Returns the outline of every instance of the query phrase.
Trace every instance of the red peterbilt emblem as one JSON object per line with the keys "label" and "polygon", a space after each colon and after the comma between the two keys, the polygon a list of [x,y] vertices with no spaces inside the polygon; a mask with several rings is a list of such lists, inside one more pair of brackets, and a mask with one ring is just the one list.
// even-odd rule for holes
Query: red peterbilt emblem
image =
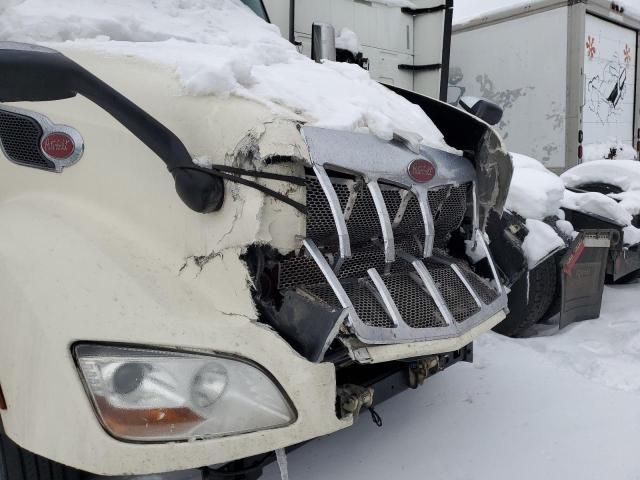
{"label": "red peterbilt emblem", "polygon": [[411,162],[408,167],[408,173],[411,179],[418,183],[423,183],[427,182],[431,180],[435,177],[436,173],[436,168],[434,164],[429,161],[422,159],[416,159]]}
{"label": "red peterbilt emblem", "polygon": [[41,141],[41,148],[44,153],[50,157],[56,159],[65,159],[72,155],[76,147],[74,142],[70,136],[64,133],[58,132],[53,132],[44,136]]}

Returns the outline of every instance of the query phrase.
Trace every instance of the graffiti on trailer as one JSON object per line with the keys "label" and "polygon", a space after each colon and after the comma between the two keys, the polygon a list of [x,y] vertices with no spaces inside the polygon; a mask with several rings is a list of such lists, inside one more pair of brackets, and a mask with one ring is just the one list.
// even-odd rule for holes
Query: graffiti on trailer
{"label": "graffiti on trailer", "polygon": [[626,65],[619,60],[616,55],[612,60],[606,63],[603,68],[602,72],[588,79],[585,93],[586,95],[587,106],[598,118],[603,125],[608,122],[615,116],[620,114],[618,107],[620,103],[625,97],[627,90],[626,78],[627,74],[627,70]]}

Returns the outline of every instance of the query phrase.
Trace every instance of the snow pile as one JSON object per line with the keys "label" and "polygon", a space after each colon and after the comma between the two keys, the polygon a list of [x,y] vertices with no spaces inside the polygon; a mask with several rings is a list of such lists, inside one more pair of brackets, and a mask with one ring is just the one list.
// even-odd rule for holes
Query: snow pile
{"label": "snow pile", "polygon": [[560,207],[565,188],[561,179],[544,167],[541,163],[534,159],[517,153],[511,153],[514,169],[512,181],[506,203],[506,208],[517,213],[526,218],[541,220],[550,216],[556,215]]}
{"label": "snow pile", "polygon": [[613,199],[600,193],[595,192],[577,193],[567,190],[562,203],[563,207],[570,209],[601,216],[611,220],[621,226],[630,225],[632,218],[631,214]]}
{"label": "snow pile", "polygon": [[632,215],[636,215],[640,214],[640,191],[634,190],[629,191],[615,194],[608,194],[609,197],[619,201],[619,205]]}
{"label": "snow pile", "polygon": [[609,157],[613,154],[612,149],[615,150],[615,155],[612,159],[619,160],[637,160],[637,153],[632,145],[623,143],[609,142],[611,143],[591,144],[584,146],[583,161],[586,162],[610,159]]}
{"label": "snow pile", "polygon": [[624,227],[624,245],[634,245],[640,242],[640,230],[631,224],[632,220],[632,215],[624,206],[608,196],[595,192],[577,193],[567,190],[561,205],[566,208],[586,213],[598,215],[614,222]]}
{"label": "snow pile", "polygon": [[[239,0],[158,0],[138,4],[133,9],[130,0],[102,0],[98,9],[95,3],[84,0],[25,0],[21,2],[5,0],[0,15],[0,39],[44,44],[53,48],[78,49],[93,49],[108,55],[128,55],[142,58],[174,69],[186,93],[190,95],[235,95],[262,102],[283,115],[298,115],[311,124],[323,127],[372,133],[384,139],[391,139],[395,131],[415,132],[421,136],[423,144],[449,150],[440,132],[422,110],[373,81],[367,72],[355,65],[331,63],[318,64],[301,55],[289,42],[282,38],[277,28],[264,22]],[[386,5],[407,6],[410,2],[382,0]]]}
{"label": "snow pile", "polygon": [[526,226],[529,232],[522,245],[528,263],[529,269],[532,269],[542,260],[557,249],[565,247],[564,242],[553,229],[553,228],[540,220],[530,219],[526,219]]}
{"label": "snow pile", "polygon": [[625,191],[632,190],[640,190],[640,162],[631,160],[597,160],[578,165],[568,170],[560,176],[568,187],[577,187],[583,184],[596,182],[612,184]]}
{"label": "snow pile", "polygon": [[361,51],[360,44],[356,33],[351,30],[347,28],[343,28],[337,36],[335,40],[336,48],[346,50],[356,55]]}

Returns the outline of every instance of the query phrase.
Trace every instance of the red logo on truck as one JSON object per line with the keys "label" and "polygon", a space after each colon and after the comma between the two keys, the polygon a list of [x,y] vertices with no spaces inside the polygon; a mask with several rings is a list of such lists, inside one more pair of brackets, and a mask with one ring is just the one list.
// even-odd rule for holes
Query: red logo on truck
{"label": "red logo on truck", "polygon": [[48,156],[55,159],[65,159],[71,156],[75,149],[75,143],[69,135],[59,132],[53,132],[44,136],[41,141],[41,150]]}
{"label": "red logo on truck", "polygon": [[431,180],[435,177],[436,173],[436,168],[434,164],[427,160],[421,159],[416,159],[411,162],[408,167],[408,173],[411,179],[418,183],[423,183],[427,182]]}

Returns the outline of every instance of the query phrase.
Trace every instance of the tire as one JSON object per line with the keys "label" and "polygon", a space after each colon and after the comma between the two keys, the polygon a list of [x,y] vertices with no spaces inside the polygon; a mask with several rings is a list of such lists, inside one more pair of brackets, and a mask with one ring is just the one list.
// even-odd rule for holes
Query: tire
{"label": "tire", "polygon": [[17,445],[2,432],[0,430],[0,480],[88,480],[89,476],[69,467],[67,467],[26,451]]}
{"label": "tire", "polygon": [[528,273],[528,283],[526,274],[514,284],[509,295],[509,313],[503,321],[494,327],[494,331],[510,337],[516,337],[521,335],[542,319],[553,303],[556,294],[557,272],[555,257],[553,255]]}

